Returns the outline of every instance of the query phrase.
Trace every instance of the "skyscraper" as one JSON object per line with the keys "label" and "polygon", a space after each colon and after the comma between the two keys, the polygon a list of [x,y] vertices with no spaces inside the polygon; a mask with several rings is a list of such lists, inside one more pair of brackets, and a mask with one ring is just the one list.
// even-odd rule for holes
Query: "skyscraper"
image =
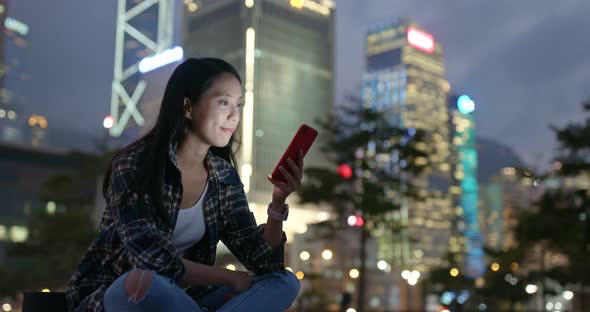
{"label": "skyscraper", "polygon": [[450,243],[450,250],[460,257],[459,262],[463,265],[466,275],[473,278],[479,278],[485,271],[482,246],[482,239],[479,227],[479,197],[477,176],[478,160],[476,146],[475,120],[473,114],[475,107],[474,101],[466,95],[457,96],[452,94],[449,98],[449,122],[452,141],[452,158],[453,185],[450,189],[453,199],[454,209],[456,217],[454,221],[453,232]]}
{"label": "skyscraper", "polygon": [[[183,45],[186,57],[219,57],[234,65],[241,75],[244,89],[244,107],[240,124],[241,144],[238,157],[240,175],[252,207],[259,207],[264,211],[271,198],[272,186],[265,177],[271,173],[299,126],[304,123],[314,126],[314,119],[324,117],[332,110],[333,94],[333,1],[257,0],[206,0],[188,3],[185,18],[185,33]],[[318,141],[306,157],[306,166],[316,166],[322,163]]]}
{"label": "skyscraper", "polygon": [[27,45],[27,39],[29,32],[29,26],[24,22],[10,16],[9,4],[7,1],[0,2],[0,17],[2,30],[0,50],[0,141],[6,141],[16,143],[24,143],[23,127],[25,123],[24,113],[26,106],[28,94],[24,92],[29,76],[27,62],[25,58]]}
{"label": "skyscraper", "polygon": [[[5,36],[4,31],[1,32],[0,33],[0,90],[3,90],[4,86],[5,61],[4,52],[4,45]],[[4,26],[6,18],[7,13],[6,0],[0,0],[0,27],[4,30]]]}
{"label": "skyscraper", "polygon": [[[450,86],[446,79],[442,48],[432,35],[426,32],[413,22],[408,20],[374,26],[369,29],[366,40],[366,72],[363,77],[362,99],[365,106],[382,112],[391,123],[397,126],[409,129],[423,129],[428,133],[429,144],[424,144],[421,148],[428,153],[429,167],[421,177],[411,177],[413,183],[419,188],[424,200],[401,199],[401,211],[393,213],[393,218],[399,220],[402,224],[400,233],[389,233],[390,238],[384,237],[380,252],[383,258],[390,259],[402,269],[413,268],[423,271],[440,264],[443,256],[448,250],[451,224],[454,214],[452,203],[448,190],[451,185],[449,132],[448,125],[447,96]],[[402,159],[396,164],[402,172],[406,164]],[[391,157],[397,162],[395,155]]]}
{"label": "skyscraper", "polygon": [[529,176],[523,176],[517,172],[516,168],[512,167],[505,167],[482,188],[482,202],[481,223],[485,231],[485,242],[487,246],[494,248],[498,250],[514,248],[518,245],[514,232],[516,228],[518,215],[522,210],[530,209],[531,205],[532,188],[534,184],[533,179]]}

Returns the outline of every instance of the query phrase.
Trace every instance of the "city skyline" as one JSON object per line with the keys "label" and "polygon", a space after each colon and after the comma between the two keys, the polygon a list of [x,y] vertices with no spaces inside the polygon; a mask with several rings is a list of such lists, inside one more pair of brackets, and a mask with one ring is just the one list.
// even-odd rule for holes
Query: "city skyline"
{"label": "city skyline", "polygon": [[[340,104],[345,95],[355,92],[362,78],[364,45],[362,40],[369,25],[409,17],[431,31],[437,40],[446,46],[444,57],[448,65],[448,78],[455,92],[468,94],[476,101],[478,132],[483,137],[500,139],[518,152],[532,166],[546,166],[556,144],[548,125],[560,126],[579,117],[580,103],[590,95],[584,87],[590,83],[590,59],[585,52],[590,46],[590,40],[583,36],[584,25],[590,25],[584,15],[584,8],[590,9],[590,3],[571,1],[565,4],[526,1],[517,3],[471,3],[456,1],[446,6],[418,1],[368,1],[361,9],[352,2],[339,0],[336,11],[336,76],[335,97]],[[89,11],[85,5],[70,0],[62,2],[62,6],[23,0],[10,3],[9,15],[28,23],[31,29],[29,47],[26,52],[31,71],[31,83],[25,86],[31,92],[31,103],[25,108],[28,112],[46,115],[52,131],[75,130],[85,134],[97,133],[102,125],[102,117],[109,113],[110,86],[112,81],[112,63],[114,58],[115,4],[102,3]],[[523,127],[522,118],[529,118]],[[350,18],[354,13],[362,18]]]}

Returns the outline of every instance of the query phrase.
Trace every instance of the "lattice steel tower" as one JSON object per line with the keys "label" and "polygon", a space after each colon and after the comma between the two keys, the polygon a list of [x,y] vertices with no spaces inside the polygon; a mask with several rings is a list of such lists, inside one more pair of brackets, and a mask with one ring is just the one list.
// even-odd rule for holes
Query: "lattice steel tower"
{"label": "lattice steel tower", "polygon": [[171,47],[173,40],[173,30],[174,0],[118,0],[114,70],[114,76],[112,84],[111,109],[111,114],[114,120],[114,124],[110,131],[111,136],[118,136],[133,122],[138,126],[144,125],[144,119],[137,106],[146,88],[146,81],[142,79],[139,69],[139,63],[144,57],[159,53]]}

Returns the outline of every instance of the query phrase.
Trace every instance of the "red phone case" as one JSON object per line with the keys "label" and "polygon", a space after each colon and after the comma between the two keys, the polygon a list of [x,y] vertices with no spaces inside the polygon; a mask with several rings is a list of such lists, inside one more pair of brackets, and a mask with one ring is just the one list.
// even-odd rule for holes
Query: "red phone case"
{"label": "red phone case", "polygon": [[287,158],[291,158],[298,165],[298,151],[302,150],[304,156],[305,156],[319,133],[315,129],[305,124],[302,124],[291,141],[282,157],[271,175],[273,179],[287,184],[287,180],[279,170],[279,167],[282,166],[290,172],[290,167],[287,162]]}

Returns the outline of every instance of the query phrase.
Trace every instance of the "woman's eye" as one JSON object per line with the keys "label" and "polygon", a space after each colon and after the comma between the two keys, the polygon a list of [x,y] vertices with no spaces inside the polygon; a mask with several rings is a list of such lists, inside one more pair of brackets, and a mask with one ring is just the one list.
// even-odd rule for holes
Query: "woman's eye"
{"label": "woman's eye", "polygon": [[227,101],[223,100],[219,102],[221,105],[227,105],[230,103]]}
{"label": "woman's eye", "polygon": [[239,108],[241,108],[245,105],[243,103],[239,103],[237,106]]}

